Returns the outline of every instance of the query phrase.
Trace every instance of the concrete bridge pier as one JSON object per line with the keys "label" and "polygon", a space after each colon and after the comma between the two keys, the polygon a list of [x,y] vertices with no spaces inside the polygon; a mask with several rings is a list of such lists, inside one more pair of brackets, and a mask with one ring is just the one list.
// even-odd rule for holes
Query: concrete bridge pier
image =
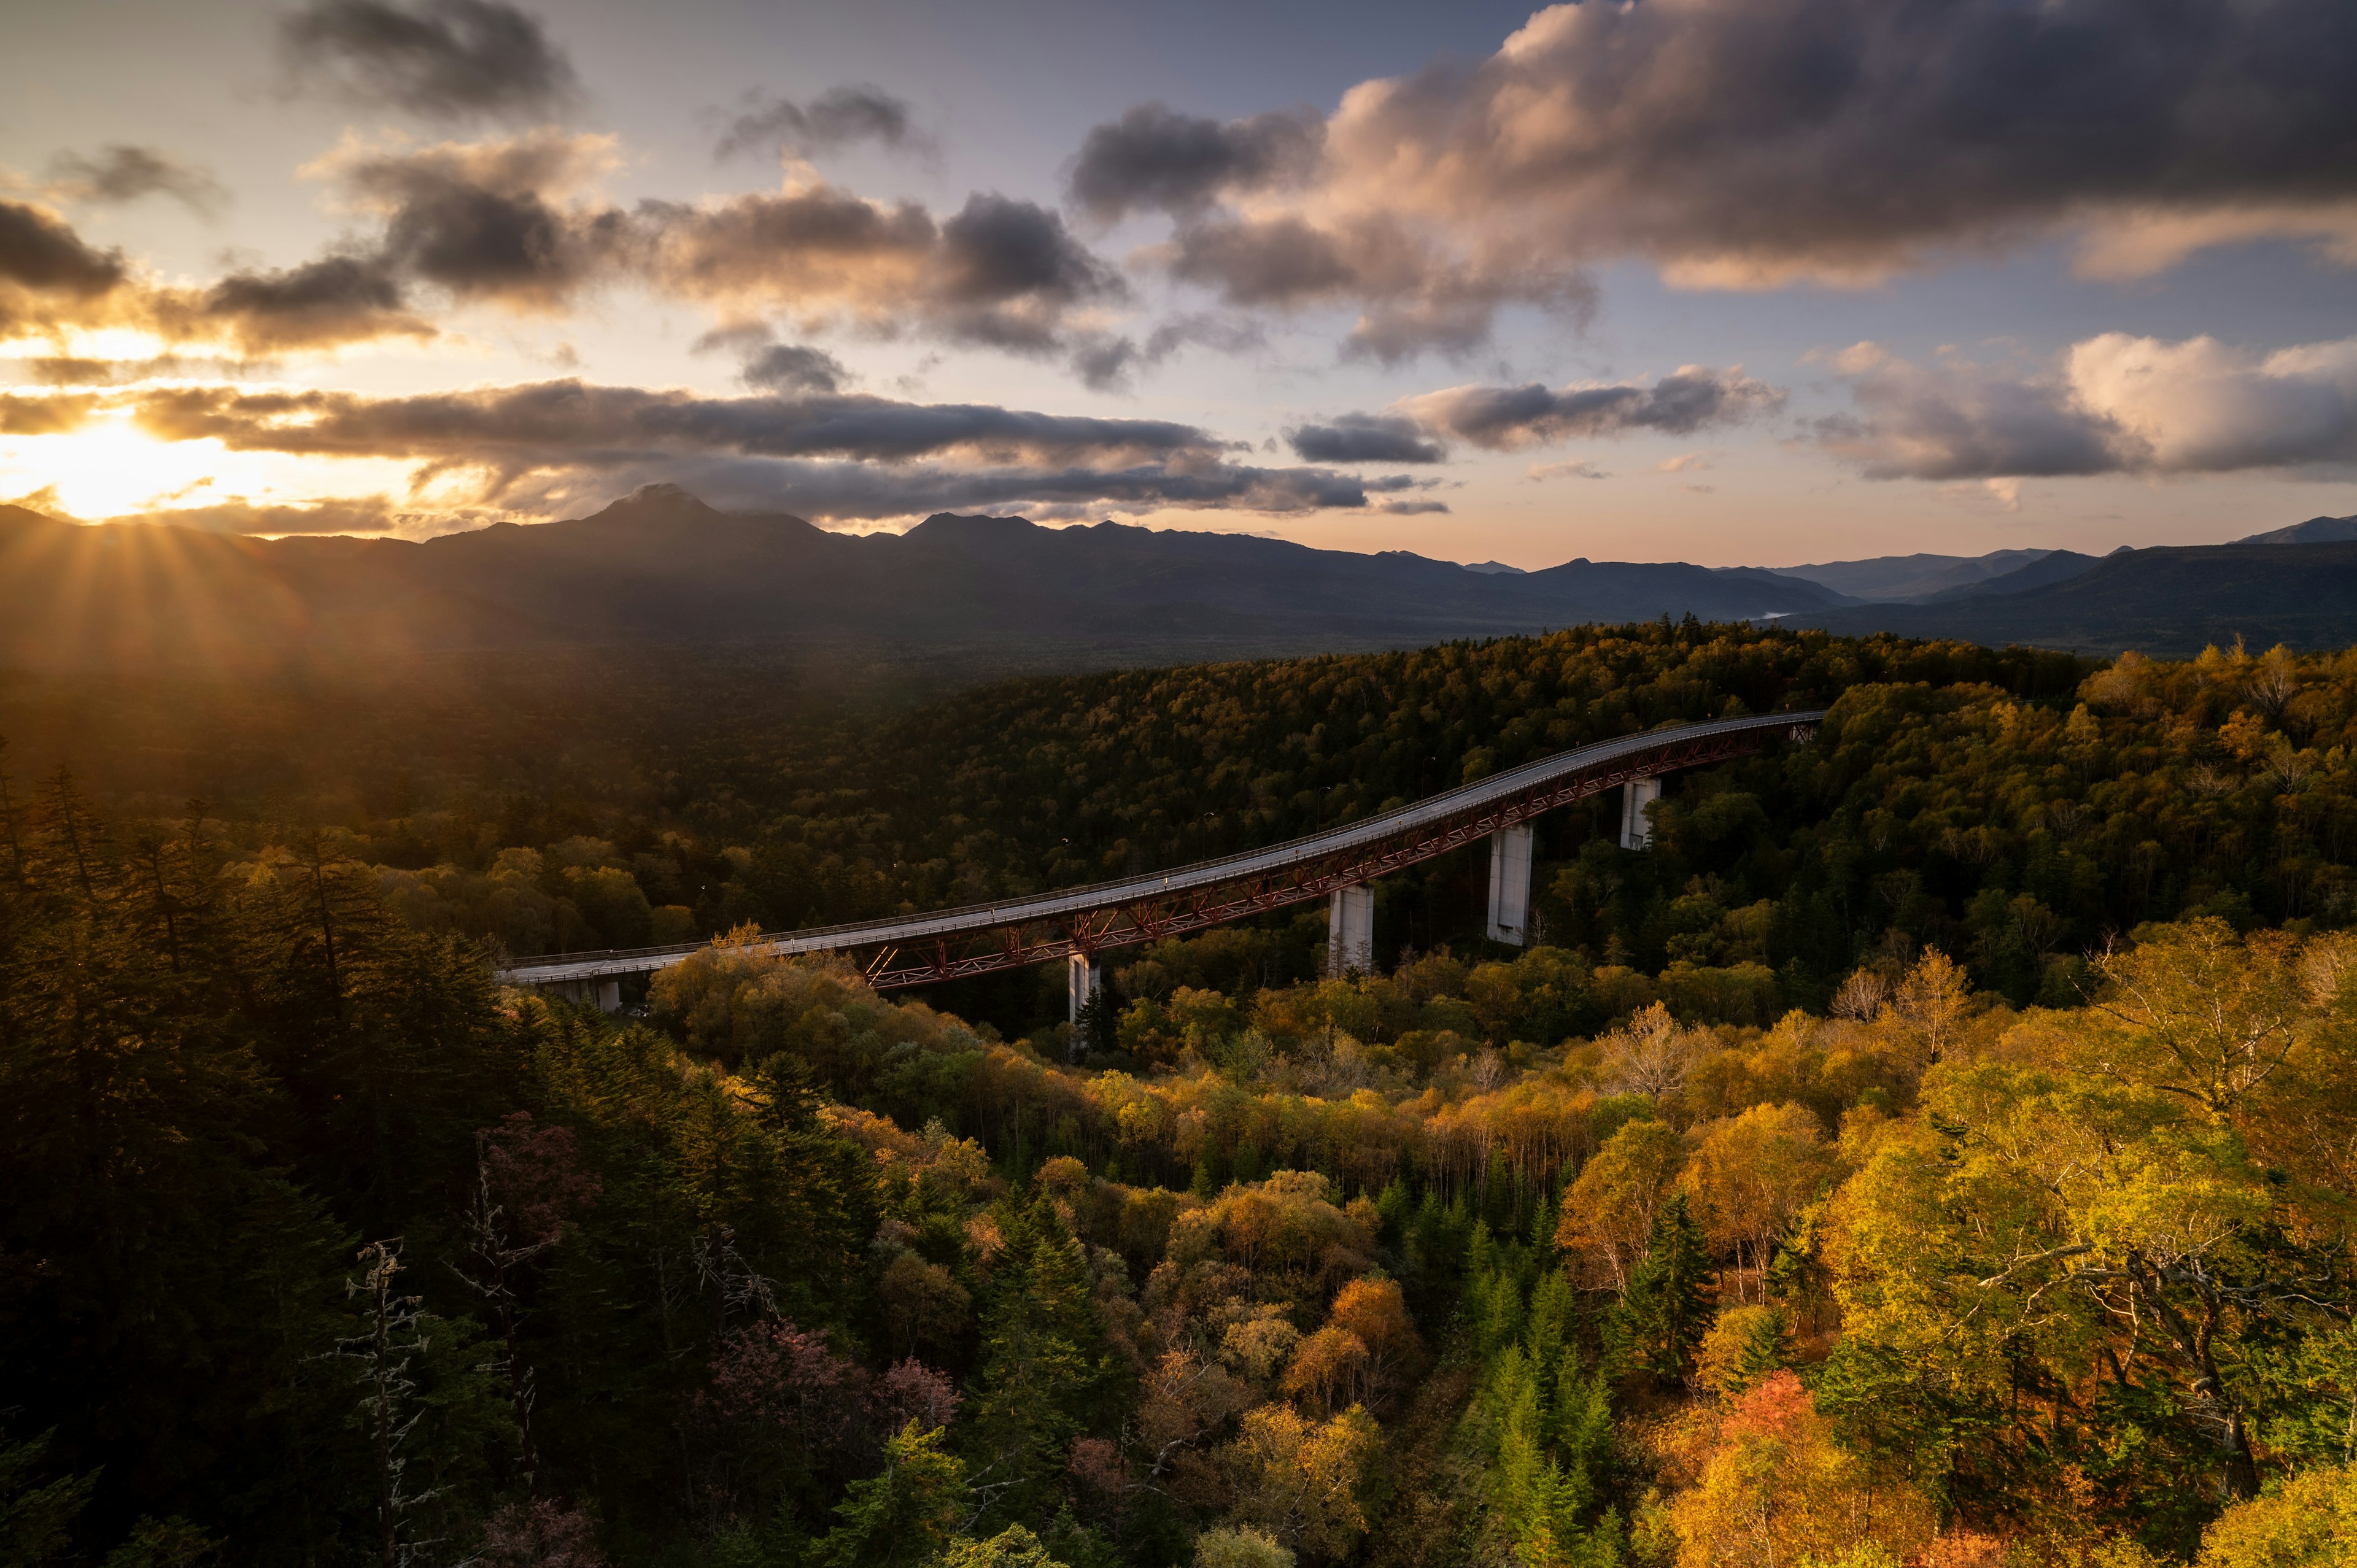
{"label": "concrete bridge pier", "polygon": [[1102,967],[1092,962],[1087,953],[1074,952],[1068,956],[1068,1021],[1076,1025],[1081,1021],[1083,1012],[1103,984]]}
{"label": "concrete bridge pier", "polygon": [[1489,910],[1486,935],[1493,940],[1516,946],[1527,946],[1534,831],[1526,822],[1502,828],[1490,836],[1491,854]]}
{"label": "concrete bridge pier", "polygon": [[558,982],[542,988],[576,1006],[594,1004],[608,1014],[619,1013],[622,1006],[620,982],[619,978]]}
{"label": "concrete bridge pier", "polygon": [[1640,850],[1649,846],[1652,835],[1652,825],[1645,810],[1659,800],[1662,790],[1660,780],[1654,778],[1631,779],[1625,784],[1620,843],[1624,849]]}
{"label": "concrete bridge pier", "polygon": [[1373,972],[1372,943],[1373,889],[1363,884],[1337,888],[1331,896],[1329,912],[1329,970],[1337,977],[1354,972],[1367,973]]}

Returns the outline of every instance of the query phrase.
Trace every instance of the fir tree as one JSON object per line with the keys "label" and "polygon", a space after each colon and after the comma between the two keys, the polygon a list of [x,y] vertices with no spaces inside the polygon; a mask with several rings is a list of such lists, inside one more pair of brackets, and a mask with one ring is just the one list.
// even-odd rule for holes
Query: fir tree
{"label": "fir tree", "polygon": [[1675,1192],[1663,1206],[1647,1251],[1633,1273],[1626,1297],[1614,1313],[1614,1344],[1628,1365],[1669,1381],[1682,1381],[1689,1373],[1710,1317],[1707,1284],[1711,1270],[1706,1240],[1683,1192]]}
{"label": "fir tree", "polygon": [[1043,1189],[1027,1205],[1003,1201],[995,1213],[1005,1246],[994,1265],[971,1431],[974,1488],[991,1499],[993,1514],[1006,1518],[1037,1517],[1062,1465],[1071,1439],[1082,1430],[1103,1383],[1098,1331],[1085,1256]]}

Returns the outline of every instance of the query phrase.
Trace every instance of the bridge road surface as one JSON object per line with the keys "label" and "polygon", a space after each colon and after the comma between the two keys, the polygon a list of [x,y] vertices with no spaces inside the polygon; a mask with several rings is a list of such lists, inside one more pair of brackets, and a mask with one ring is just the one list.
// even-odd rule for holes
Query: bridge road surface
{"label": "bridge road surface", "polygon": [[[748,950],[770,955],[864,952],[860,969],[878,990],[918,985],[1160,940],[1289,905],[1318,899],[1530,820],[1544,811],[1640,779],[1758,753],[1779,740],[1808,740],[1825,715],[1822,710],[1775,714],[1655,729],[1555,754],[1396,810],[1271,846],[1122,880],[951,909],[758,937]],[[695,942],[655,949],[587,952],[528,960],[495,972],[502,983],[560,989],[586,999],[612,990],[621,976],[652,973],[709,946]]]}

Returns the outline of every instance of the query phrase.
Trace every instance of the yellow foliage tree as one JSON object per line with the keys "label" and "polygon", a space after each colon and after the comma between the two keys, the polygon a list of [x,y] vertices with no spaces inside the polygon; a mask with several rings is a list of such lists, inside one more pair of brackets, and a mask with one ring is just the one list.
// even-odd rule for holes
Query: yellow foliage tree
{"label": "yellow foliage tree", "polygon": [[1911,1559],[1936,1533],[1933,1511],[1923,1498],[1905,1487],[1875,1483],[1857,1458],[1837,1445],[1808,1393],[1790,1371],[1779,1370],[1728,1404],[1713,1434],[1695,1482],[1670,1503],[1670,1521],[1678,1541],[1677,1568],[1775,1568],[1812,1559],[1829,1563],[1855,1562],[1860,1550],[1873,1548],[1901,1561]]}
{"label": "yellow foliage tree", "polygon": [[1239,1434],[1225,1453],[1235,1497],[1232,1521],[1264,1529],[1279,1540],[1322,1556],[1340,1557],[1367,1530],[1357,1490],[1381,1444],[1375,1421],[1356,1405],[1323,1423],[1311,1423],[1287,1405],[1273,1404],[1256,1408],[1243,1415]]}

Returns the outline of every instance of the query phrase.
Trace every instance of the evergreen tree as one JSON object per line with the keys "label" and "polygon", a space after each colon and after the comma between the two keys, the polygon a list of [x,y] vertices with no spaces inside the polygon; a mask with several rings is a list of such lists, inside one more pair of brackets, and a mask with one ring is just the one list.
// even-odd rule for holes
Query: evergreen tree
{"label": "evergreen tree", "polygon": [[1061,1469],[1071,1440],[1084,1429],[1106,1379],[1085,1256],[1042,1188],[1028,1205],[1006,1199],[994,1211],[1004,1246],[995,1261],[969,1437],[974,1487],[990,1498],[995,1518],[1036,1518]]}
{"label": "evergreen tree", "polygon": [[835,1510],[839,1522],[819,1544],[814,1558],[825,1568],[914,1568],[933,1563],[951,1545],[970,1507],[964,1466],[957,1457],[942,1451],[942,1429],[924,1430],[913,1419],[887,1443],[882,1474],[851,1483]]}
{"label": "evergreen tree", "polygon": [[1710,1321],[1709,1283],[1711,1271],[1705,1234],[1691,1214],[1684,1192],[1674,1192],[1661,1208],[1647,1251],[1632,1273],[1626,1297],[1615,1310],[1611,1326],[1614,1347],[1624,1364],[1668,1381],[1683,1381],[1692,1369],[1695,1357]]}

